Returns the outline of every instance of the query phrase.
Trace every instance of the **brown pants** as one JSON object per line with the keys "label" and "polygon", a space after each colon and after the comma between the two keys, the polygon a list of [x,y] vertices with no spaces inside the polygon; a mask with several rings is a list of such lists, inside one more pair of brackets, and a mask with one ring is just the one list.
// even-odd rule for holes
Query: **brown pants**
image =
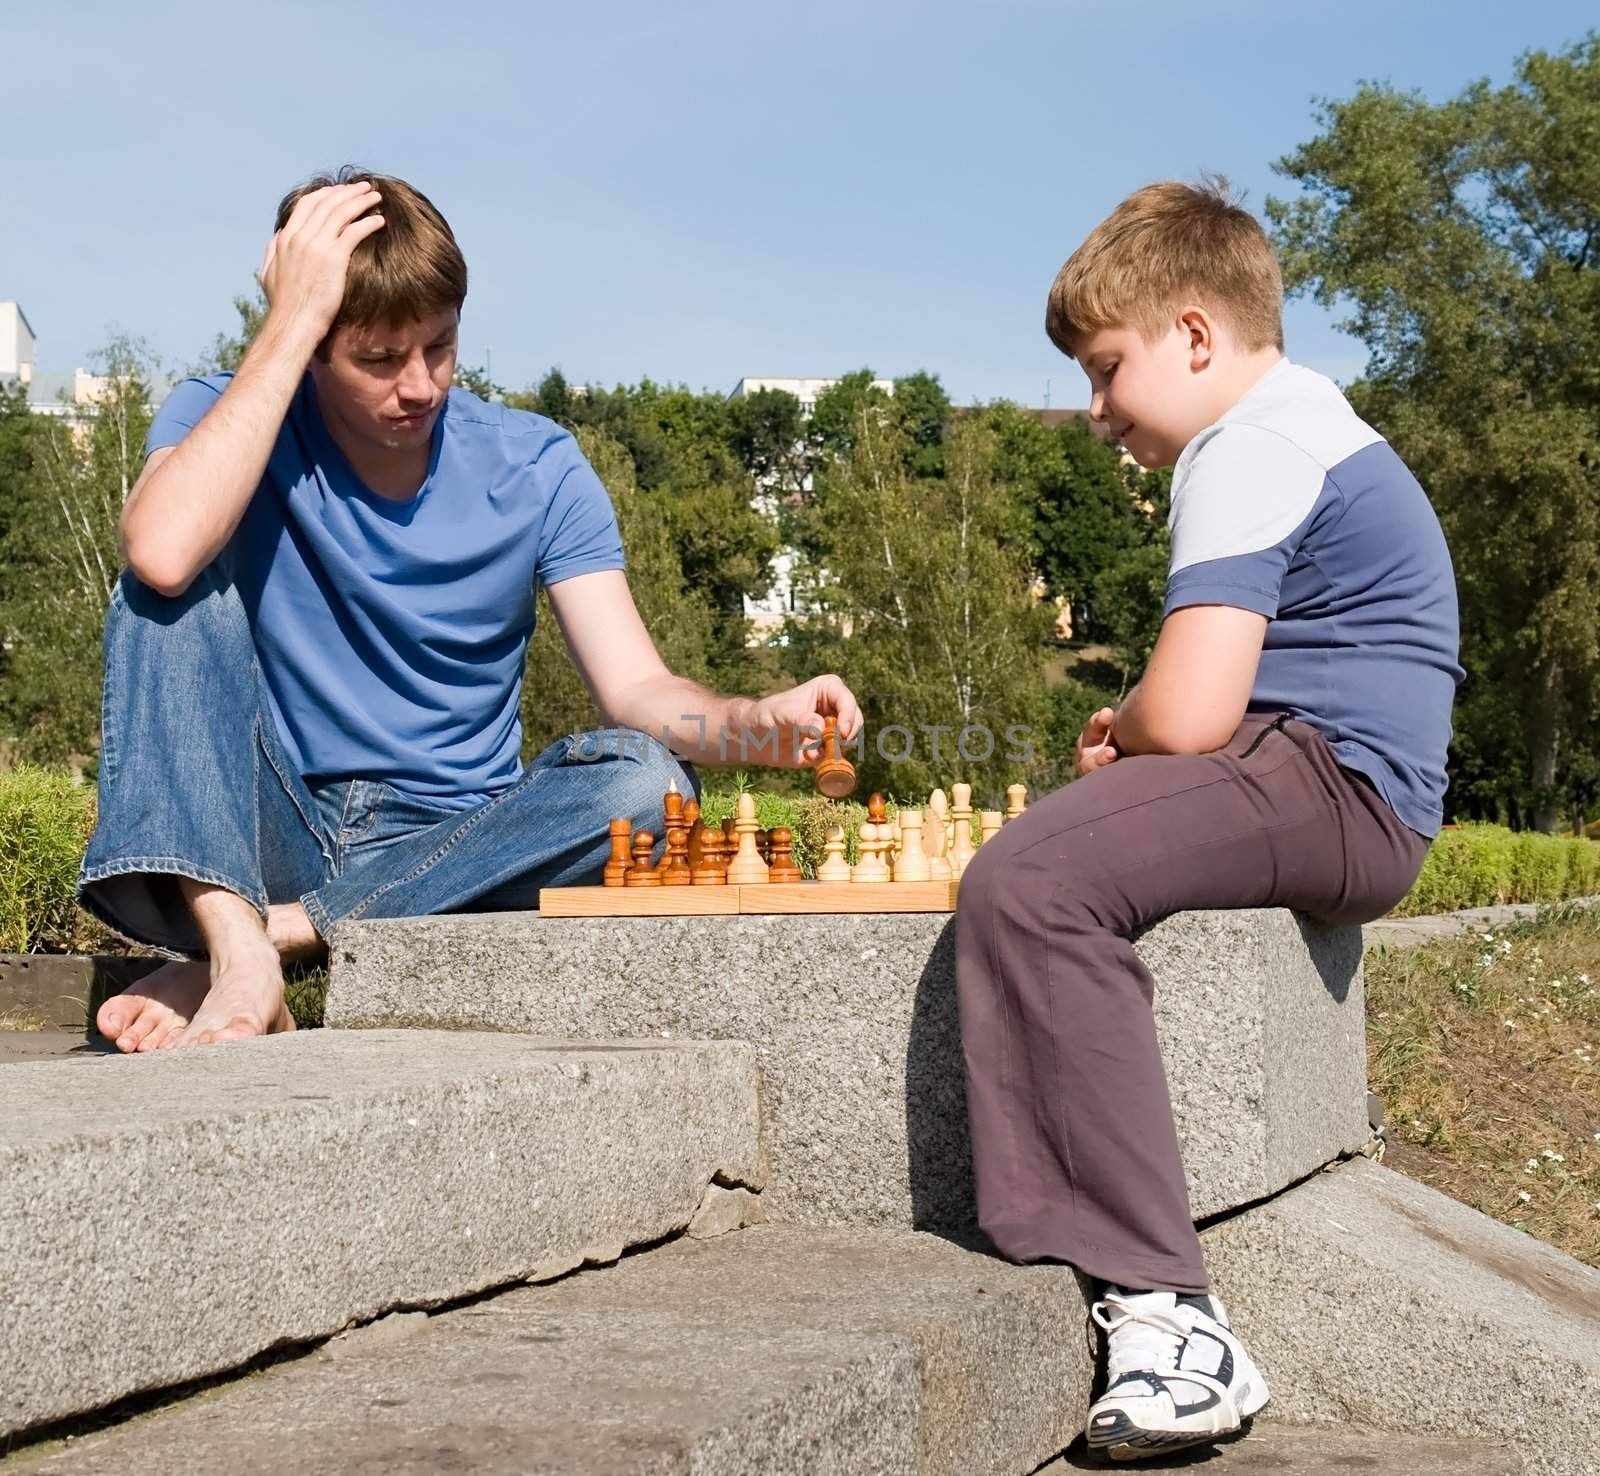
{"label": "brown pants", "polygon": [[1285,906],[1328,922],[1363,922],[1382,915],[1405,896],[1421,866],[1429,841],[1403,825],[1366,780],[1342,768],[1320,733],[1298,721],[1251,717],[1223,749],[1202,755],[1126,757],[1045,797],[978,850],[960,886],[957,979],[980,1224],[1001,1252],[1016,1261],[1066,1261],[1091,1276],[1131,1288],[1200,1293],[1207,1289],[1152,1013],[1153,982],[1129,941],[1137,929],[1181,910]]}

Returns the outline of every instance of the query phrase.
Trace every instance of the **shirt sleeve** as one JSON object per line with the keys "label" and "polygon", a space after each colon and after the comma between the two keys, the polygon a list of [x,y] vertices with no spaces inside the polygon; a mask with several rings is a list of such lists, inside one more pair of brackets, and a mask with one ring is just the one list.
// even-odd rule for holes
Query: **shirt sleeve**
{"label": "shirt sleeve", "polygon": [[148,431],[144,453],[147,458],[155,450],[177,446],[218,401],[231,379],[230,374],[200,378],[188,378],[176,384],[154,417]]}
{"label": "shirt sleeve", "polygon": [[1225,425],[1200,448],[1181,487],[1175,492],[1171,516],[1172,556],[1163,614],[1193,605],[1221,605],[1250,610],[1271,619],[1277,616],[1283,578],[1325,487],[1325,472],[1311,456],[1277,433],[1254,425]]}
{"label": "shirt sleeve", "polygon": [[544,520],[536,571],[540,583],[548,586],[582,574],[623,569],[625,565],[619,527],[609,494],[571,436],[566,434],[545,449],[538,460],[550,463],[550,470],[558,479]]}

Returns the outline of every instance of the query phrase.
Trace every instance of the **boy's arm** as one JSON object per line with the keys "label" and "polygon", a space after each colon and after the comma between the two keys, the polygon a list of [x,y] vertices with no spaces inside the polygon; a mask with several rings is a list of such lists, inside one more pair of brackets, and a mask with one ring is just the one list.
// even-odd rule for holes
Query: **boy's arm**
{"label": "boy's arm", "polygon": [[1111,742],[1119,754],[1187,754],[1208,752],[1223,746],[1233,736],[1245,714],[1269,622],[1257,612],[1221,605],[1195,605],[1177,609],[1165,619],[1144,676],[1120,706],[1112,726]]}
{"label": "boy's arm", "polygon": [[142,582],[168,597],[181,594],[227,543],[257,488],[291,402],[310,359],[340,309],[349,257],[356,243],[383,226],[382,216],[357,217],[377,203],[377,192],[363,183],[331,187],[304,197],[267,249],[260,278],[271,305],[266,321],[224,394],[180,444],[153,452],[123,508],[119,529],[127,562]]}

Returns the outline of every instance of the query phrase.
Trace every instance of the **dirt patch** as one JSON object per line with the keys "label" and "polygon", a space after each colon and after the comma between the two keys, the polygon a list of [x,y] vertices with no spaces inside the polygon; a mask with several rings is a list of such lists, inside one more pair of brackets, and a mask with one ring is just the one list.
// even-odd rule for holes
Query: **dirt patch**
{"label": "dirt patch", "polygon": [[1576,909],[1548,912],[1539,919],[1408,949],[1367,955],[1369,1076],[1387,1107],[1390,1141],[1385,1163],[1592,1265],[1600,1265],[1600,913]]}

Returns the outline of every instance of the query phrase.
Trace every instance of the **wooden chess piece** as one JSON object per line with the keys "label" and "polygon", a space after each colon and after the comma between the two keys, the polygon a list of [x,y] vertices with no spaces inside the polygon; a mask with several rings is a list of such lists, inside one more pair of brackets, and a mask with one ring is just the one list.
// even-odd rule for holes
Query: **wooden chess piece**
{"label": "wooden chess piece", "polygon": [[1007,787],[1007,805],[1005,817],[1008,822],[1021,816],[1026,809],[1027,789],[1026,785],[1018,783]]}
{"label": "wooden chess piece", "polygon": [[690,826],[687,844],[689,862],[692,868],[698,867],[704,858],[704,844],[708,832],[702,821],[697,817]]}
{"label": "wooden chess piece", "polygon": [[829,716],[824,719],[819,755],[814,772],[814,782],[818,792],[831,799],[841,799],[854,792],[857,780],[855,768],[841,753],[837,717]]}
{"label": "wooden chess piece", "polygon": [[609,826],[611,854],[603,869],[603,885],[607,887],[623,887],[629,866],[630,839],[632,828],[630,819],[611,819]]}
{"label": "wooden chess piece", "polygon": [[689,858],[691,866],[697,862],[698,856],[696,845],[696,838],[701,829],[700,817],[701,808],[698,800],[691,795],[685,799],[681,815],[681,820],[689,850]]}
{"label": "wooden chess piece", "polygon": [[692,884],[692,871],[688,859],[688,836],[685,828],[681,823],[676,825],[668,832],[665,853],[661,870],[661,883],[665,886],[688,886]]}
{"label": "wooden chess piece", "polygon": [[948,833],[947,829],[948,803],[943,788],[936,788],[931,794],[922,837],[925,854],[928,860],[928,880],[951,880],[954,871],[948,857]]}
{"label": "wooden chess piece", "polygon": [[779,827],[771,831],[771,855],[768,878],[771,883],[798,883],[804,878],[792,855],[793,835],[789,829]]}
{"label": "wooden chess piece", "polygon": [[825,882],[849,882],[851,875],[851,868],[845,856],[845,832],[843,826],[836,825],[828,828],[824,841],[825,858],[816,871],[816,879]]}
{"label": "wooden chess piece", "polygon": [[759,827],[755,817],[755,802],[753,794],[741,794],[738,800],[736,822],[738,848],[728,868],[727,879],[730,885],[765,884],[769,880],[767,863],[763,861],[757,848],[756,837]]}
{"label": "wooden chess piece", "polygon": [[762,860],[770,865],[772,857],[772,843],[773,831],[769,828],[762,828],[757,831],[756,839],[758,852]]}
{"label": "wooden chess piece", "polygon": [[930,862],[923,843],[924,811],[906,809],[899,812],[902,838],[901,849],[894,862],[892,877],[896,883],[925,881],[931,878]]}
{"label": "wooden chess piece", "polygon": [[975,852],[972,834],[972,822],[971,785],[957,782],[952,788],[952,847],[950,853],[950,862],[953,874],[958,879],[963,873]]}
{"label": "wooden chess piece", "polygon": [[663,883],[660,872],[652,863],[652,853],[654,845],[654,836],[648,831],[634,832],[632,839],[633,862],[628,871],[624,884],[629,887],[659,886]]}
{"label": "wooden chess piece", "polygon": [[1002,812],[998,810],[982,810],[979,815],[980,825],[980,847],[998,834],[1002,826],[1003,820]]}
{"label": "wooden chess piece", "polygon": [[889,845],[889,828],[885,798],[881,793],[873,793],[868,802],[868,820],[859,827],[860,859],[850,875],[852,883],[886,882],[890,880],[890,872],[883,856]]}

